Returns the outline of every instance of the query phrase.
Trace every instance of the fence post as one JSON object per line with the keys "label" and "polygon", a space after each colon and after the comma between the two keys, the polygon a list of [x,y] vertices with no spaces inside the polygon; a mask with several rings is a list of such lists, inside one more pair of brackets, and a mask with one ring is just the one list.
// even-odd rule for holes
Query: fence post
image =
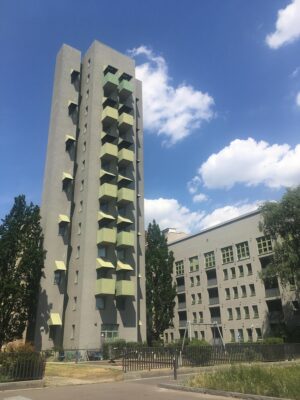
{"label": "fence post", "polygon": [[173,357],[173,368],[174,376],[174,380],[177,380],[177,351],[176,349]]}

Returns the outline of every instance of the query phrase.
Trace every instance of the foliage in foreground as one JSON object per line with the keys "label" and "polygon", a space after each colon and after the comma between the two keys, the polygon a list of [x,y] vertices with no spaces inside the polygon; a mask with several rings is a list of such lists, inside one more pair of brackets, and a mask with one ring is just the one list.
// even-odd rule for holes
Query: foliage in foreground
{"label": "foliage in foreground", "polygon": [[27,336],[28,340],[32,340],[33,328],[35,323],[37,299],[39,288],[39,284],[42,272],[44,257],[42,230],[40,224],[40,218],[39,207],[32,204],[26,204],[25,196],[23,195],[15,198],[14,204],[10,212],[4,219],[0,225],[0,282],[1,286],[0,295],[0,350],[4,343],[21,338],[27,324],[28,325]]}
{"label": "foliage in foreground", "polygon": [[263,221],[260,225],[260,229],[267,235],[271,237],[275,243],[274,254],[271,262],[265,272],[265,277],[270,278],[278,275],[283,285],[295,282],[299,288],[300,282],[300,194],[300,186],[293,189],[288,189],[287,191],[279,202],[266,202],[261,208]]}
{"label": "foliage in foreground", "polygon": [[279,397],[288,398],[296,400],[300,400],[300,365],[283,367],[245,366],[238,365],[227,368],[223,368],[214,372],[208,373],[204,373],[193,378],[186,383],[189,387],[199,387],[243,393]]}

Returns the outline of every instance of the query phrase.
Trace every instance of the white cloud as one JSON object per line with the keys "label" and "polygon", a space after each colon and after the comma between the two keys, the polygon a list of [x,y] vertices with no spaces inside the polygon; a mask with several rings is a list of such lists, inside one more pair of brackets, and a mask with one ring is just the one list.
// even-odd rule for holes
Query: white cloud
{"label": "white cloud", "polygon": [[201,166],[198,171],[200,177],[205,187],[212,188],[230,188],[237,184],[244,184],[247,186],[254,186],[262,184],[270,188],[291,187],[300,183],[300,143],[293,148],[286,144],[275,144],[271,145],[264,141],[257,142],[252,137],[246,140],[236,139],[217,153],[210,156]]}
{"label": "white cloud", "polygon": [[300,93],[299,91],[296,97],[296,102],[297,106],[299,106],[300,108]]}
{"label": "white cloud", "polygon": [[189,193],[191,194],[195,194],[200,186],[201,184],[201,178],[199,176],[195,176],[191,181],[189,181],[187,185]]}
{"label": "white cloud", "polygon": [[194,203],[198,203],[203,202],[208,200],[207,194],[206,196],[204,193],[197,193],[199,194],[195,194],[193,197],[193,201]]}
{"label": "white cloud", "polygon": [[292,77],[290,78],[296,78],[298,75],[300,71],[300,67],[296,67],[298,68],[295,68],[293,72],[292,72],[290,76]]}
{"label": "white cloud", "polygon": [[136,75],[143,83],[144,125],[145,129],[166,137],[165,144],[172,145],[190,135],[195,128],[200,128],[202,121],[208,121],[213,117],[213,113],[212,109],[214,104],[213,98],[208,94],[195,89],[190,85],[183,83],[176,87],[171,85],[167,64],[164,58],[156,55],[144,45],[129,51],[132,56],[142,56],[146,57],[146,62],[136,67]]}
{"label": "white cloud", "polygon": [[266,41],[269,47],[276,49],[280,47],[285,44],[290,43],[294,41],[300,37],[300,0],[293,0],[285,9],[279,9],[276,24],[276,31],[266,36]]}
{"label": "white cloud", "polygon": [[187,233],[196,233],[206,228],[216,225],[254,210],[258,208],[260,202],[256,202],[247,204],[238,204],[221,207],[216,209],[211,213],[206,213],[202,211],[190,211],[187,207],[183,206],[175,199],[168,199],[160,198],[158,199],[145,199],[145,223],[146,229],[150,221],[151,223],[154,218],[162,230],[163,229],[172,227]]}

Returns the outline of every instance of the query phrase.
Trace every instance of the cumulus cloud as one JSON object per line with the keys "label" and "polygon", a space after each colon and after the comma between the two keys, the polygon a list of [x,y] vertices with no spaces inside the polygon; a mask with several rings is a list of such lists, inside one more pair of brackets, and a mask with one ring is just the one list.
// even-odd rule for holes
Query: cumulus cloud
{"label": "cumulus cloud", "polygon": [[195,176],[191,181],[189,181],[187,185],[189,193],[191,194],[195,194],[198,190],[201,184],[201,178],[199,176]]}
{"label": "cumulus cloud", "polygon": [[168,145],[172,145],[190,135],[194,129],[199,128],[203,121],[209,121],[213,116],[213,110],[214,100],[208,93],[204,93],[193,88],[193,86],[183,83],[176,87],[170,84],[171,79],[168,74],[168,67],[165,59],[161,56],[157,56],[150,49],[145,46],[140,46],[129,51],[132,56],[142,56],[146,58],[146,62],[136,66],[136,75],[143,83],[143,102],[145,111],[144,116],[144,125],[145,129],[163,136],[165,139],[164,143]]}
{"label": "cumulus cloud", "polygon": [[258,208],[260,202],[256,202],[247,204],[240,204],[230,205],[215,209],[212,213],[206,213],[202,211],[192,211],[182,205],[175,199],[170,199],[160,198],[158,199],[145,199],[145,226],[147,227],[150,221],[151,223],[154,218],[162,230],[163,229],[171,227],[187,233],[194,233],[213,226],[252,211]]}
{"label": "cumulus cloud", "polygon": [[194,203],[198,203],[203,202],[208,200],[208,196],[206,194],[202,193],[198,193],[193,196],[193,201]]}
{"label": "cumulus cloud", "polygon": [[255,186],[262,184],[270,188],[292,187],[300,183],[300,143],[293,148],[286,144],[275,144],[271,145],[265,141],[257,141],[251,137],[246,140],[236,139],[217,153],[211,155],[201,166],[198,171],[200,178],[206,188],[224,188],[229,189],[238,184],[243,184],[247,186]]}
{"label": "cumulus cloud", "polygon": [[293,42],[300,37],[300,0],[294,0],[282,10],[281,8],[278,12],[276,24],[276,31],[266,36],[266,42],[270,48],[275,49],[280,47],[285,44]]}
{"label": "cumulus cloud", "polygon": [[299,106],[300,108],[300,93],[299,91],[296,97],[296,102],[297,106]]}

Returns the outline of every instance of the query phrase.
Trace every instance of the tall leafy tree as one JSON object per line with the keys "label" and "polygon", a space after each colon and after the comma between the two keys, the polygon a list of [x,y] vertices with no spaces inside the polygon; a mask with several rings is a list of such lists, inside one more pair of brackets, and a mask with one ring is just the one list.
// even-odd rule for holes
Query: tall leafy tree
{"label": "tall leafy tree", "polygon": [[43,240],[42,230],[40,224],[40,218],[39,207],[31,203],[27,206],[24,194],[15,198],[14,204],[9,214],[5,217],[0,226],[0,349],[5,342],[21,338],[24,331],[27,325],[27,340],[33,340],[33,327],[35,323],[37,302],[38,298],[40,278],[41,278],[44,259]]}
{"label": "tall leafy tree", "polygon": [[155,340],[159,340],[162,333],[172,325],[172,320],[174,316],[174,308],[175,304],[176,288],[172,281],[173,266],[174,260],[173,253],[168,251],[167,242],[157,223],[154,221],[148,225],[147,237],[146,258],[146,300],[147,322],[147,340],[150,345]]}
{"label": "tall leafy tree", "polygon": [[282,283],[284,285],[295,280],[299,290],[300,286],[300,186],[293,189],[288,189],[279,202],[266,202],[261,208],[263,221],[260,225],[261,230],[272,238],[275,244],[274,249],[274,255],[264,275],[268,278],[278,276]]}

